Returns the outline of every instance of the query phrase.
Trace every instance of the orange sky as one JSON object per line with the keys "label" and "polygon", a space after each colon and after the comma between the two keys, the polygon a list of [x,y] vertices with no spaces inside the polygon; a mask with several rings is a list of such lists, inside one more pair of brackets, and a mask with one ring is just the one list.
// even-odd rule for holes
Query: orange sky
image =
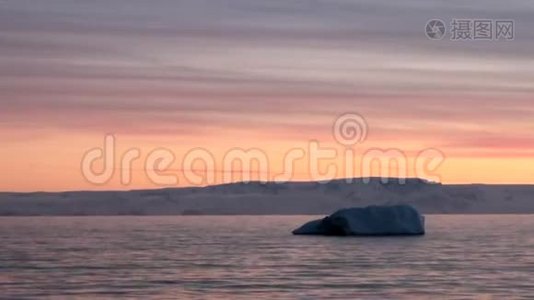
{"label": "orange sky", "polygon": [[[80,1],[70,3],[28,4],[21,1],[0,2],[0,159],[0,191],[158,188],[147,177],[144,164],[150,152],[160,148],[169,149],[176,158],[166,174],[178,175],[178,186],[189,185],[183,174],[182,159],[188,151],[200,147],[213,154],[218,183],[222,181],[224,155],[233,148],[258,148],[269,158],[269,179],[283,169],[284,155],[292,148],[307,149],[309,140],[318,140],[322,147],[332,147],[342,154],[345,148],[333,138],[332,127],[337,117],[345,113],[357,113],[365,118],[368,128],[367,140],[355,146],[355,176],[361,175],[358,165],[367,149],[399,149],[413,161],[417,152],[430,148],[438,149],[446,158],[432,174],[445,183],[534,183],[534,64],[531,51],[534,47],[534,34],[524,28],[534,28],[534,19],[526,17],[534,8],[525,1],[512,1],[505,10],[498,1],[470,3],[485,8],[483,17],[514,19],[518,33],[514,41],[430,41],[422,30],[428,18],[438,16],[445,20],[463,16],[465,8],[453,3],[436,3],[435,7],[378,1],[313,6],[284,3],[237,1],[231,6],[202,4],[197,1],[151,5],[140,2],[124,5],[119,1],[105,5]],[[140,149],[141,157],[132,164],[132,183],[121,184],[119,162],[113,177],[103,186],[87,182],[80,168],[84,152],[102,146],[106,133],[115,135],[117,158],[133,147]],[[294,180],[312,180],[306,157],[295,163]],[[322,164],[343,164],[344,158],[339,156]],[[339,171],[335,177],[343,177],[347,173]]]}

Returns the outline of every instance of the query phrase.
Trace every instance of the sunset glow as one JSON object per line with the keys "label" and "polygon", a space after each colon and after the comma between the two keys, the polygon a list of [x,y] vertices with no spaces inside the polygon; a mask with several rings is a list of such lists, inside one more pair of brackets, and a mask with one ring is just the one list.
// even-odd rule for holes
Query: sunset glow
{"label": "sunset glow", "polygon": [[[515,18],[518,33],[514,41],[467,42],[427,40],[423,32],[425,21],[435,15],[445,20],[463,15],[462,8],[454,6],[428,7],[382,1],[370,1],[352,4],[337,0],[335,5],[320,7],[277,2],[249,5],[247,1],[237,1],[231,6],[216,5],[206,6],[196,1],[155,6],[149,1],[125,5],[126,1],[111,1],[107,7],[94,6],[87,1],[53,2],[0,1],[0,154],[1,158],[0,191],[38,191],[158,188],[145,176],[143,161],[153,149],[166,148],[175,154],[176,160],[166,172],[178,174],[178,187],[191,185],[181,175],[181,159],[190,149],[203,148],[213,154],[217,162],[215,173],[221,174],[221,163],[226,152],[234,148],[262,150],[269,158],[269,175],[282,171],[285,152],[296,147],[307,147],[308,141],[317,140],[322,146],[345,150],[332,136],[332,123],[343,113],[358,113],[366,119],[369,129],[367,139],[354,147],[356,162],[367,149],[400,149],[412,159],[419,151],[429,148],[438,149],[447,158],[436,171],[443,183],[534,183],[534,32],[534,19],[518,12],[534,9],[524,0],[503,12],[500,1],[474,1],[488,9],[478,17]],[[118,154],[135,147],[141,151],[141,157],[133,163],[132,183],[124,185],[117,174],[107,184],[95,185],[85,180],[80,169],[83,156],[90,148],[102,147],[106,133],[115,135]],[[295,165],[294,180],[311,180],[304,159]],[[330,163],[341,163],[340,157]]]}

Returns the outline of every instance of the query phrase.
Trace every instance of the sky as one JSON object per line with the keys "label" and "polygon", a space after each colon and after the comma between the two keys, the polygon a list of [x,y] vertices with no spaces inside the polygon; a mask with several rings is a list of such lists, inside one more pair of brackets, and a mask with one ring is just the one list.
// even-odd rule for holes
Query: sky
{"label": "sky", "polygon": [[[156,188],[162,186],[147,178],[145,163],[151,152],[162,148],[174,153],[173,163],[160,173],[182,176],[184,156],[193,149],[206,149],[215,159],[214,173],[224,174],[223,158],[230,149],[259,149],[269,157],[269,177],[283,168],[285,153],[292,148],[307,148],[311,139],[342,152],[347,149],[333,138],[332,126],[337,117],[346,113],[356,113],[365,118],[368,127],[367,138],[354,149],[357,162],[367,149],[398,149],[412,159],[421,151],[430,148],[439,150],[446,158],[434,172],[442,183],[534,183],[534,1],[450,1],[320,0],[146,1],[136,0],[54,1],[0,0],[0,174],[0,191],[41,191]],[[429,19],[441,19],[448,25],[454,19],[514,20],[514,40],[478,41],[430,40],[425,35],[425,25]],[[113,177],[98,185],[84,177],[81,167],[84,155],[94,147],[102,147],[107,133],[115,136],[116,155],[138,148],[141,157],[132,164],[131,182],[123,184],[119,172],[124,168],[115,161]],[[294,180],[307,180],[311,177],[304,161],[295,165]],[[170,186],[188,186],[190,182],[180,178]]]}

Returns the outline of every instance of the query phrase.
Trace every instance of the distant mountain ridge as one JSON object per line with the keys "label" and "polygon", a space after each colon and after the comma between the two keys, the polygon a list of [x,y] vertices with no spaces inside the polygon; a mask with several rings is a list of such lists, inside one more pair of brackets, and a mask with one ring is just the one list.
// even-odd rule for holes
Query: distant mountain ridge
{"label": "distant mountain ridge", "polygon": [[258,182],[225,184],[212,186],[123,191],[76,191],[52,193],[45,192],[25,193],[0,193],[0,216],[62,215],[218,215],[245,214],[254,215],[277,214],[291,215],[298,214],[328,214],[340,208],[378,204],[411,204],[424,213],[452,213],[471,214],[494,213],[534,213],[534,185],[485,185],[481,184],[461,185],[444,185],[415,178],[407,179],[403,185],[397,178],[389,178],[385,184],[380,178],[355,178],[334,180],[326,183],[316,182],[262,183]]}

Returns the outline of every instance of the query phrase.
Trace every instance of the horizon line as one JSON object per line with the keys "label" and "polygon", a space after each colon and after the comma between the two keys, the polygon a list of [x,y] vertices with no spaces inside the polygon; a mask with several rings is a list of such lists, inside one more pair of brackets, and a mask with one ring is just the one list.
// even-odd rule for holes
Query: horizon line
{"label": "horizon line", "polygon": [[[325,185],[332,182],[336,182],[345,181],[347,185],[357,183],[354,181],[364,181],[362,180],[379,181],[385,180],[389,181],[381,184],[388,184],[390,180],[398,182],[402,180],[407,181],[413,181],[418,180],[429,185],[448,186],[474,186],[478,185],[491,186],[534,186],[534,183],[486,183],[482,182],[460,183],[453,183],[433,182],[423,178],[413,177],[402,178],[398,177],[350,177],[348,178],[337,178],[329,180],[294,180],[282,182],[253,180],[249,181],[240,181],[198,186],[177,186],[146,188],[120,189],[98,189],[92,190],[88,189],[72,190],[68,190],[46,191],[42,190],[28,191],[0,191],[0,194],[50,194],[73,193],[78,193],[85,192],[89,193],[112,192],[128,192],[145,191],[168,190],[191,189],[201,189],[215,187],[234,185],[259,184],[263,185],[272,184],[282,185],[285,184],[323,184]],[[398,183],[402,185],[407,183]]]}

